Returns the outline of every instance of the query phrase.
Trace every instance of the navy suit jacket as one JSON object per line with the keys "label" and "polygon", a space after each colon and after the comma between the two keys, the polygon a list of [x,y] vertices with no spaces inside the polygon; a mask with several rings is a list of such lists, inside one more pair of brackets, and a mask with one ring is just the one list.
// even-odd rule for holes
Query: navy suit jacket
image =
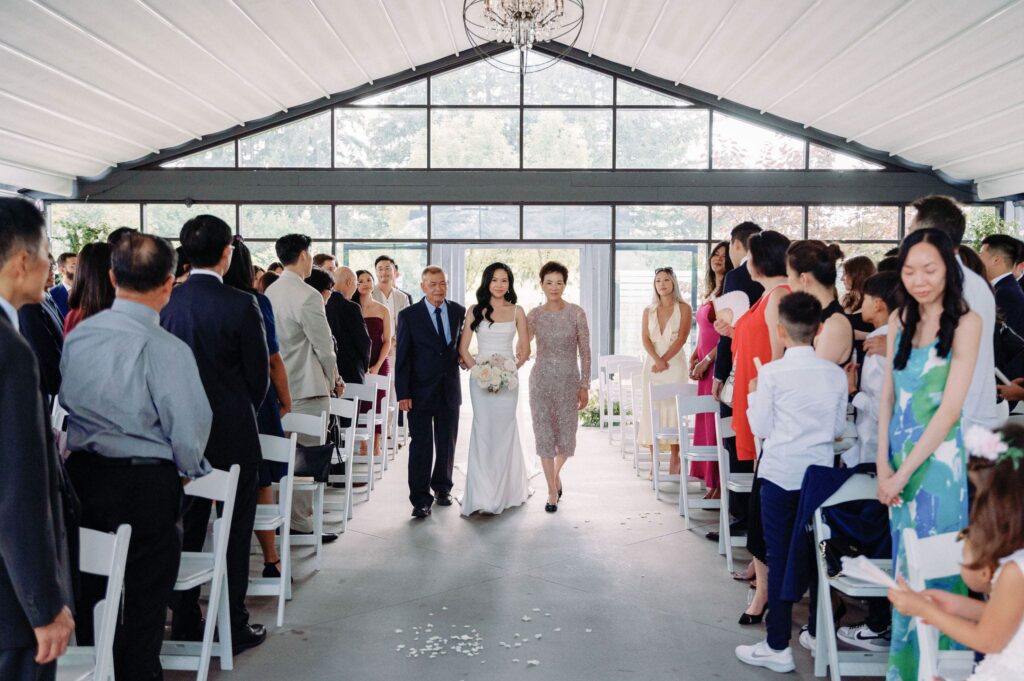
{"label": "navy suit jacket", "polygon": [[40,381],[32,348],[16,331],[5,314],[0,311],[0,434],[0,467],[5,472],[0,478],[0,650],[36,647],[33,628],[52,623],[64,606],[72,607],[70,562],[60,487],[60,464],[53,443],[48,413],[38,386]]}
{"label": "navy suit jacket", "polygon": [[60,365],[64,340],[62,316],[51,298],[47,296],[42,304],[33,304],[25,305],[18,311],[20,331],[32,348],[36,356],[40,375],[40,387],[45,396],[56,395],[59,391],[61,383]]}
{"label": "navy suit jacket", "polygon": [[360,305],[348,299],[339,292],[333,290],[325,305],[325,311],[328,323],[335,340],[338,372],[345,383],[363,383],[365,375],[369,368],[370,360],[371,343],[361,309]]}
{"label": "navy suit jacket", "polygon": [[269,382],[268,348],[262,315],[255,296],[235,289],[206,274],[193,274],[187,281],[174,288],[169,303],[161,312],[161,326],[191,346],[213,415],[213,423],[204,455],[215,468],[226,469],[233,464],[257,463],[261,460],[256,414],[267,393]]}
{"label": "navy suit jacket", "polygon": [[[763,287],[752,279],[745,263],[730,271],[726,274],[723,286],[723,294],[738,290],[744,291],[747,295],[752,306],[760,297],[764,291]],[[719,340],[714,370],[714,378],[724,382],[728,377],[732,369],[731,337],[722,336]]]}
{"label": "navy suit jacket", "polygon": [[1024,291],[1011,274],[1005,277],[996,283],[994,290],[997,308],[1007,325],[1020,336],[1024,337]]}
{"label": "navy suit jacket", "polygon": [[437,331],[432,315],[433,307],[424,299],[402,310],[398,316],[398,335],[396,358],[396,393],[399,400],[409,399],[413,400],[413,409],[443,404],[453,408],[461,406],[461,386],[458,347],[466,311],[464,307],[450,300],[446,300],[452,341],[446,344],[445,340]]}
{"label": "navy suit jacket", "polygon": [[48,290],[62,316],[66,317],[68,313],[69,309],[68,301],[69,297],[69,292],[62,284],[58,284]]}

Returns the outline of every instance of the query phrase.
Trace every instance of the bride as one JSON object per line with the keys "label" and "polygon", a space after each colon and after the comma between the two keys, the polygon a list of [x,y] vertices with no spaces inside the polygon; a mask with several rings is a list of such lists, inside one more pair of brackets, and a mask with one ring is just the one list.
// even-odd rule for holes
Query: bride
{"label": "bride", "polygon": [[[476,296],[478,302],[467,311],[459,351],[464,364],[471,370],[470,389],[473,411],[465,491],[461,504],[461,515],[468,516],[477,511],[497,514],[508,508],[523,504],[531,494],[525,462],[522,452],[517,418],[518,388],[518,370],[529,358],[530,346],[525,313],[517,304],[513,275],[507,264],[493,263],[485,269]],[[478,340],[478,354],[474,357],[468,350],[474,330]],[[517,347],[513,353],[513,339]]]}

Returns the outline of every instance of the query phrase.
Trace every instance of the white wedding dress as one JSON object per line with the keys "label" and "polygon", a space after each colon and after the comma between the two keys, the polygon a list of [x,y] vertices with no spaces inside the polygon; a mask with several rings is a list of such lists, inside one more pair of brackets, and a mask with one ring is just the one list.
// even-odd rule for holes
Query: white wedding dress
{"label": "white wedding dress", "polygon": [[[464,493],[461,503],[461,512],[465,517],[477,511],[497,514],[508,508],[523,504],[532,493],[522,449],[517,416],[519,388],[492,393],[481,387],[474,378],[469,379],[473,415]],[[478,358],[498,354],[514,359],[513,342],[516,335],[515,321],[490,323],[485,320],[477,329]]]}

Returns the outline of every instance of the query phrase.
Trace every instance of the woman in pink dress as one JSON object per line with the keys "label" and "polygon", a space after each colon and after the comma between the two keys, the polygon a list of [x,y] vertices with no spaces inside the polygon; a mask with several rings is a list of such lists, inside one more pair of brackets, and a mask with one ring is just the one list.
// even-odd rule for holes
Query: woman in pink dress
{"label": "woman in pink dress", "polygon": [[[712,393],[713,374],[711,370],[715,362],[719,337],[711,317],[713,299],[721,294],[726,273],[733,268],[728,253],[728,242],[722,240],[711,250],[706,275],[704,302],[697,310],[696,317],[699,335],[695,351],[690,358],[690,379],[698,382],[698,395],[708,395]],[[708,491],[704,498],[712,499],[720,498],[720,480],[717,462],[693,462],[688,475],[703,480]],[[714,445],[716,438],[714,415],[709,413],[696,415],[694,445]]]}

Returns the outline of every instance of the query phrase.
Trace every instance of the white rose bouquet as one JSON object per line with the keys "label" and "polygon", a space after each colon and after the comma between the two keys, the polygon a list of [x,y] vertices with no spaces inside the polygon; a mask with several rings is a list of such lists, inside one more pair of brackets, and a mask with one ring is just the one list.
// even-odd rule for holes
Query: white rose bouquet
{"label": "white rose bouquet", "polygon": [[503,389],[514,390],[518,389],[518,377],[516,364],[512,359],[499,354],[495,354],[485,357],[479,357],[471,370],[471,377],[483,388],[492,393],[497,393]]}

